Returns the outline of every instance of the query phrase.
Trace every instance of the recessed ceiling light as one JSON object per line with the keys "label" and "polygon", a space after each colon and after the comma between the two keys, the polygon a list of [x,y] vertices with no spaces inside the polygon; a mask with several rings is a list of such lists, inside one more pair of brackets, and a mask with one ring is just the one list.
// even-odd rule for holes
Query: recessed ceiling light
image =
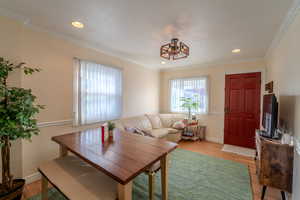
{"label": "recessed ceiling light", "polygon": [[80,29],[84,27],[84,24],[78,21],[74,21],[73,23],[72,21],[72,25],[77,28],[81,28]]}
{"label": "recessed ceiling light", "polygon": [[238,49],[234,49],[233,51],[232,49],[232,53],[238,53],[242,50]]}
{"label": "recessed ceiling light", "polygon": [[166,64],[166,62],[164,61],[162,61],[161,64]]}

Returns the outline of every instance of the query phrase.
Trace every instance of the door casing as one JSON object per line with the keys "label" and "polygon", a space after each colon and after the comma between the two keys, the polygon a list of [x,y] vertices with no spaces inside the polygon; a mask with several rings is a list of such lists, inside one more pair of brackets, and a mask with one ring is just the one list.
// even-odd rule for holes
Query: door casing
{"label": "door casing", "polygon": [[234,145],[251,148],[255,148],[255,129],[258,129],[260,126],[260,115],[261,87],[261,72],[250,72],[252,73],[233,74],[229,74],[225,75],[225,106],[224,113],[225,111],[224,130],[224,143]]}

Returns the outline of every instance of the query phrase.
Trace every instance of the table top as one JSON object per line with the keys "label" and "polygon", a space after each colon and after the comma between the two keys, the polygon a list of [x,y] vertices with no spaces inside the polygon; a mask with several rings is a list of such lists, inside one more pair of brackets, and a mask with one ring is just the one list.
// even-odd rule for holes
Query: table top
{"label": "table top", "polygon": [[177,147],[177,143],[168,142],[164,140],[147,137],[121,131],[117,129],[114,132],[113,140],[108,140],[103,143],[101,141],[101,128],[97,129],[92,129],[74,133],[53,137],[52,140],[56,142],[88,163],[114,179],[121,184],[126,184],[138,175]]}

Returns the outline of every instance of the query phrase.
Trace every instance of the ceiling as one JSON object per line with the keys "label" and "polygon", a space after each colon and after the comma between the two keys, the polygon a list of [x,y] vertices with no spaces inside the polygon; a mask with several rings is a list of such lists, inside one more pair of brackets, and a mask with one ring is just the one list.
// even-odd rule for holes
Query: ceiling
{"label": "ceiling", "polygon": [[[263,58],[282,22],[292,4],[293,0],[83,0],[0,0],[0,8],[22,17],[31,25],[69,38],[91,46],[109,54],[126,59],[150,68],[162,68],[223,62],[228,62]],[[160,58],[159,51],[161,45],[169,42],[172,37],[177,37],[185,43],[190,46],[190,56],[186,59],[174,61],[166,61],[166,65],[160,64],[164,59]],[[86,26],[82,29],[77,29],[71,26],[71,21],[80,21]],[[230,52],[236,48],[240,48],[241,52],[237,54]]]}

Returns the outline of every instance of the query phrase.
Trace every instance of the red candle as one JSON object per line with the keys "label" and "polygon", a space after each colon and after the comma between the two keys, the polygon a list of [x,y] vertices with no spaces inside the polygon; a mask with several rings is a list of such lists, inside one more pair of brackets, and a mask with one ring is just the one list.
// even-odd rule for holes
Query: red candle
{"label": "red candle", "polygon": [[102,138],[101,136],[102,142],[103,143],[104,143],[104,139],[105,133],[104,126],[101,126],[101,132],[102,136],[101,134]]}

